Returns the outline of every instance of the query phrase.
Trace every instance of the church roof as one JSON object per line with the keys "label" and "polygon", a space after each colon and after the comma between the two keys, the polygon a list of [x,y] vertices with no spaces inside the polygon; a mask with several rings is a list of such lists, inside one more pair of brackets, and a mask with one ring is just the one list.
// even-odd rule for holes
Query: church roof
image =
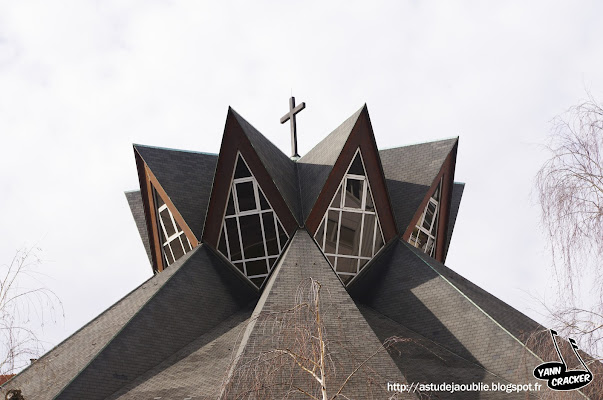
{"label": "church roof", "polygon": [[[453,183],[458,138],[377,151],[367,109],[365,105],[302,158],[291,160],[234,110],[229,109],[221,152],[217,155],[134,145],[141,190],[125,193],[155,275],[4,385],[2,389],[21,388],[26,399],[140,399],[275,398],[285,390],[317,390],[317,382],[302,365],[321,366],[314,356],[324,343],[329,388],[351,398],[387,398],[387,382],[523,383],[534,380],[525,374],[549,356],[528,341],[528,336],[545,328],[444,265],[465,184]],[[438,251],[430,252],[410,240],[407,233],[425,228],[428,211],[437,216],[430,234]],[[456,398],[442,392],[440,398]],[[419,398],[407,393],[400,398]]]}

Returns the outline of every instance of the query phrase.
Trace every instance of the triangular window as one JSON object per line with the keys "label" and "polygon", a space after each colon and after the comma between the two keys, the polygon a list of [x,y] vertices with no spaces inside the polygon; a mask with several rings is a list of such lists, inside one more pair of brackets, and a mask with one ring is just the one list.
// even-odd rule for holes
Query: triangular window
{"label": "triangular window", "polygon": [[437,232],[439,220],[440,208],[440,202],[442,182],[440,182],[434,193],[430,198],[409,239],[410,244],[420,249],[425,253],[435,258],[437,239]]}
{"label": "triangular window", "polygon": [[192,249],[191,244],[186,235],[176,221],[171,211],[156,190],[153,189],[155,202],[158,227],[163,256],[167,266],[171,265],[181,257]]}
{"label": "triangular window", "polygon": [[239,153],[224,218],[221,228],[218,249],[236,268],[259,288],[270,272],[288,240],[288,236],[255,178],[251,173],[243,158]]}
{"label": "triangular window", "polygon": [[360,151],[358,149],[314,237],[332,265],[342,281],[347,284],[384,245],[383,235],[374,204],[369,182],[365,170]]}

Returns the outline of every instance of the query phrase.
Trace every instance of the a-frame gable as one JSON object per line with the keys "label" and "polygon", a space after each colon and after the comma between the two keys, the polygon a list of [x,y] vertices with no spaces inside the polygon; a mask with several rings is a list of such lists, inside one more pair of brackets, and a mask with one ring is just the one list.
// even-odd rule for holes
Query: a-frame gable
{"label": "a-frame gable", "polygon": [[395,223],[394,217],[387,190],[385,179],[368,112],[367,106],[364,105],[357,118],[335,162],[305,223],[308,232],[313,236],[316,232],[344,177],[358,150],[360,150],[366,171],[366,175],[372,192],[375,208],[380,220],[382,232],[386,243],[395,237],[398,233]]}
{"label": "a-frame gable", "polygon": [[408,242],[415,228],[420,221],[432,197],[435,193],[439,196],[438,215],[437,227],[435,233],[436,240],[433,258],[444,263],[447,250],[448,232],[451,211],[452,195],[454,184],[454,176],[458,143],[458,139],[446,157],[432,183],[419,206],[416,210],[408,226],[400,229],[405,229],[401,239]]}
{"label": "a-frame gable", "polygon": [[182,245],[184,254],[199,245],[200,241],[191,229],[156,176],[142,156],[138,147],[134,145],[135,160],[138,172],[139,181],[150,245],[153,272],[161,272],[170,264],[176,260],[172,253],[169,260],[164,252],[164,237],[158,210],[163,203],[169,211],[169,216],[172,222],[175,223],[176,229],[186,237],[186,241],[179,235],[175,235]]}
{"label": "a-frame gable", "polygon": [[[242,119],[236,112],[229,107],[220,151],[206,219],[202,238],[203,242],[217,248],[222,224],[226,211],[227,204],[236,164],[240,153],[253,176],[256,180],[289,237],[291,237],[298,226],[298,222],[280,192],[273,178],[268,171],[248,137],[243,126]],[[289,178],[296,183],[295,174]]]}

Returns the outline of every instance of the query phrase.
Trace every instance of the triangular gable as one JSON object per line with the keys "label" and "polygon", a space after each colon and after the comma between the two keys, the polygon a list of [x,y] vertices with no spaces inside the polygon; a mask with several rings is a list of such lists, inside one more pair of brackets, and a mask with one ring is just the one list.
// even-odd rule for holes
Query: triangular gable
{"label": "triangular gable", "polygon": [[[351,398],[371,398],[387,394],[386,381],[404,382],[404,378],[389,355],[364,318],[307,231],[300,229],[296,233],[281,260],[270,277],[258,302],[237,353],[233,367],[228,377],[229,383],[223,394],[225,398],[235,397],[237,393],[250,389],[248,385],[251,374],[244,374],[245,368],[252,370],[254,360],[263,354],[267,354],[290,341],[302,340],[294,335],[290,337],[287,329],[279,331],[279,327],[270,323],[272,317],[288,310],[293,310],[296,303],[296,294],[302,283],[307,283],[312,278],[320,283],[321,322],[326,333],[325,341],[330,347],[330,364],[334,365],[337,375],[328,382],[329,392],[331,396],[347,377],[364,361],[369,360],[346,384],[342,393]],[[283,378],[290,383],[300,383],[299,387],[308,389],[313,379],[307,380],[307,372],[293,367],[290,376]],[[275,388],[272,397],[277,397],[279,388]],[[372,377],[374,386],[366,388]],[[290,374],[289,369],[283,369],[284,374]]]}
{"label": "triangular gable", "polygon": [[[388,242],[397,235],[397,231],[384,177],[383,171],[373,132],[366,104],[361,110],[354,115],[358,114],[356,119],[351,118],[347,120],[345,124],[354,123],[341,149],[315,202],[305,222],[306,228],[311,235],[315,234],[353,159],[359,148],[366,170],[366,175],[371,187],[375,208],[379,218],[385,242]],[[332,151],[326,147],[328,143],[323,142],[317,146],[317,150]]]}
{"label": "triangular gable", "polygon": [[[220,152],[218,158],[214,182],[212,189],[202,240],[217,249],[221,226],[226,210],[227,203],[238,154],[241,154],[289,236],[298,228],[298,222],[280,192],[272,176],[268,171],[245,131],[250,132],[250,125],[243,129],[243,120],[233,109],[229,107]],[[285,177],[296,183],[296,177],[294,168]],[[281,172],[287,174],[286,169]]]}
{"label": "triangular gable", "polygon": [[449,223],[450,203],[456,157],[456,150],[458,143],[458,138],[443,140],[383,150],[379,152],[398,228],[407,241],[424,211],[431,196],[435,191],[440,183],[443,182],[440,222],[438,229],[438,240],[436,258],[444,261],[447,244],[447,231]]}
{"label": "triangular gable", "polygon": [[162,202],[168,207],[173,222],[179,231],[183,232],[186,238],[182,237],[182,251],[196,247],[200,242],[200,237],[209,199],[209,193],[217,159],[217,155],[168,149],[137,145],[134,145],[134,150],[150,246],[153,271],[160,272],[173,262],[174,256],[171,251],[169,256],[164,253],[162,227],[157,210]]}
{"label": "triangular gable", "polygon": [[382,150],[379,151],[382,165],[398,228],[401,233],[405,232],[421,203],[432,185],[446,158],[456,143],[458,138],[450,139]]}
{"label": "triangular gable", "polygon": [[406,228],[402,236],[402,240],[409,241],[416,226],[420,221],[423,215],[426,211],[431,198],[437,193],[439,198],[438,205],[438,223],[436,227],[436,236],[435,251],[432,257],[440,261],[444,261],[446,246],[451,203],[458,142],[458,138],[443,162],[438,172],[414,214],[409,224]]}

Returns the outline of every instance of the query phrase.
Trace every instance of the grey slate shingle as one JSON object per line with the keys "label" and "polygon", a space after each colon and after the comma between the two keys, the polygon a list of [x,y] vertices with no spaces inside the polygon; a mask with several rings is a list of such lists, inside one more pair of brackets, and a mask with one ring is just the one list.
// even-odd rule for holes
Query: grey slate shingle
{"label": "grey slate shingle", "polygon": [[300,196],[301,209],[304,221],[306,220],[323,187],[353,128],[364,107],[362,107],[345,121],[307,153],[296,162],[299,176]]}
{"label": "grey slate shingle", "polygon": [[420,204],[441,168],[443,163],[458,139],[450,139],[401,147],[383,150],[379,151],[392,206],[398,229],[402,233],[406,230]]}
{"label": "grey slate shingle", "polygon": [[129,205],[137,228],[150,263],[152,264],[152,258],[148,233],[144,211],[144,208],[140,190],[134,191],[125,192],[126,197]]}
{"label": "grey slate shingle", "polygon": [[135,148],[149,167],[196,237],[200,240],[202,235],[207,210],[218,156],[214,154],[210,154],[170,149],[139,145],[135,143]]}
{"label": "grey slate shingle", "polygon": [[180,268],[188,257],[185,256],[160,274],[154,276],[134,290],[43,356],[19,374],[5,386],[7,390],[13,388],[21,388],[26,398],[45,400],[52,399],[102,350],[119,331],[141,308],[152,297],[165,285]]}
{"label": "grey slate shingle", "polygon": [[[292,348],[300,336],[286,336],[288,331],[278,331],[271,323],[273,317],[295,307],[300,285],[312,278],[321,283],[321,318],[327,335],[325,340],[328,344],[336,375],[330,378],[328,387],[332,396],[348,375],[363,361],[370,359],[347,383],[342,393],[351,398],[365,399],[372,398],[383,398],[387,393],[384,389],[388,380],[395,382],[404,382],[404,378],[400,373],[388,353],[384,350],[370,358],[373,353],[383,346],[369,326],[338,278],[313,240],[305,230],[299,229],[292,239],[281,261],[274,270],[254,311],[252,318],[253,323],[249,325],[245,338],[241,343],[241,354],[236,368],[253,363],[258,356],[280,348]],[[232,396],[249,387],[250,382],[247,375],[240,376],[235,373],[231,379],[233,385],[226,393]],[[284,369],[286,383],[294,382],[303,388],[309,388],[311,384],[306,378],[306,373],[298,373],[293,381]],[[367,387],[370,378],[375,380],[371,386]]]}
{"label": "grey slate shingle", "polygon": [[[441,275],[425,261],[430,258],[405,242],[399,241],[380,257],[352,288],[352,295],[357,301],[374,309],[396,322],[434,342],[461,357],[511,382],[520,382],[522,377],[518,365],[518,360],[525,360],[530,371],[541,362],[535,358],[512,336],[500,327],[500,323],[483,309],[478,308],[463,291],[463,287],[458,287]],[[515,319],[522,321],[523,315],[515,310]]]}
{"label": "grey slate shingle", "polygon": [[453,232],[461,202],[462,195],[464,191],[465,184],[463,183],[454,182],[453,187],[451,199],[450,212],[448,220],[448,227],[445,246],[444,259],[445,260],[447,255],[451,240]]}
{"label": "grey slate shingle", "polygon": [[297,174],[297,170],[294,162],[255,128],[235,111],[231,109],[233,113],[263,164],[288,206],[291,212],[301,226],[302,224],[299,201],[299,192]]}
{"label": "grey slate shingle", "polygon": [[227,266],[210,250],[203,244],[184,256],[186,260],[167,283],[145,304],[89,364],[70,383],[57,397],[57,400],[104,399],[134,381],[140,376],[169,358],[201,336],[209,332],[232,315],[247,307],[257,299],[257,293]]}

